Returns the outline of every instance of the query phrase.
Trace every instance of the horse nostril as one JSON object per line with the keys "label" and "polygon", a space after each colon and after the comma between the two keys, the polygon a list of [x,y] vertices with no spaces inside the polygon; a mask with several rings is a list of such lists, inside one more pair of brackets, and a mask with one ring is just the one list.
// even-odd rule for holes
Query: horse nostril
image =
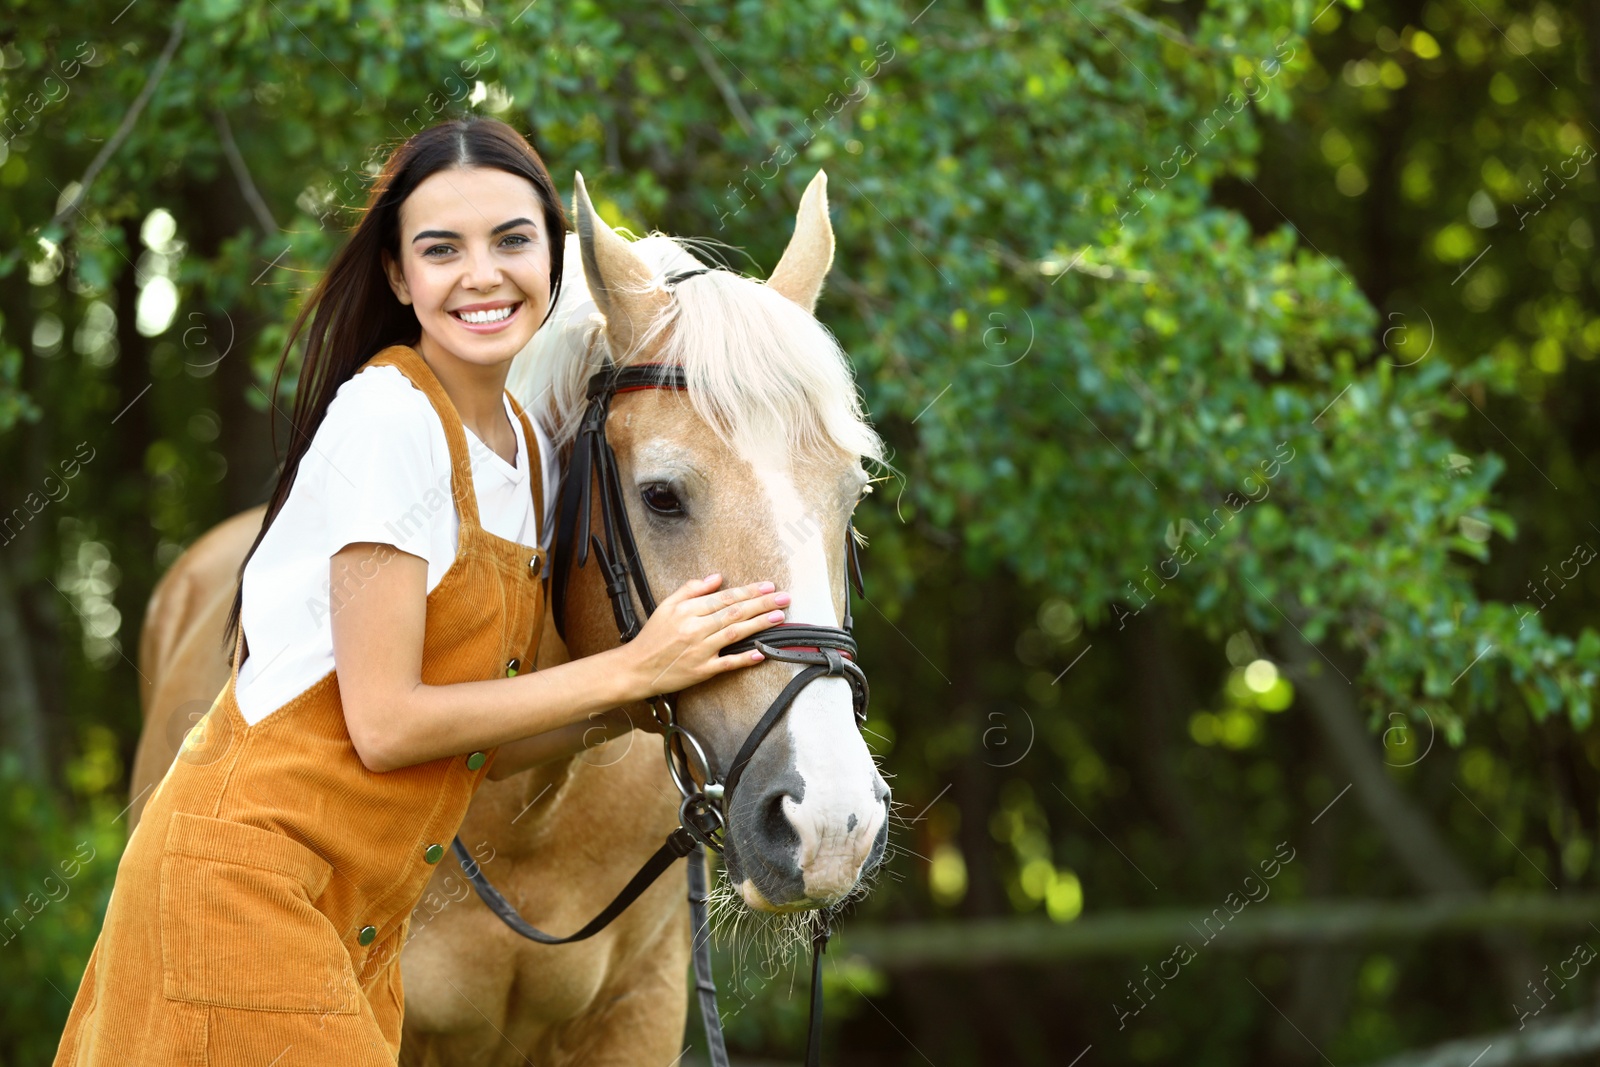
{"label": "horse nostril", "polygon": [[780,841],[792,835],[794,831],[784,807],[784,801],[790,794],[779,792],[769,797],[762,810],[762,826],[763,836],[770,841]]}

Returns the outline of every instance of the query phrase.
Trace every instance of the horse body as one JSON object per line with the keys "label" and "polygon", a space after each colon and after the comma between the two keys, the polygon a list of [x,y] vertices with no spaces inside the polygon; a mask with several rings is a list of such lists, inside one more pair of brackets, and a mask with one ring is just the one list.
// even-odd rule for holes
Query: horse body
{"label": "horse body", "polygon": [[[571,440],[586,378],[605,361],[680,361],[690,373],[690,397],[652,389],[616,397],[607,426],[646,571],[658,596],[703,573],[722,571],[726,588],[765,578],[794,593],[788,620],[837,626],[845,613],[844,530],[865,482],[859,461],[880,447],[861,421],[852,383],[836,346],[800,354],[796,344],[833,345],[809,313],[833,254],[821,174],[803,200],[795,238],[767,286],[720,271],[694,295],[663,299],[662,274],[699,262],[666,237],[628,244],[597,220],[579,178],[576,248],[585,270],[514,365],[507,385],[525,406],[558,424],[557,446]],[[677,864],[603,932],[582,943],[546,947],[520,939],[476,898],[453,856],[446,856],[414,910],[401,960],[406,1012],[401,1062],[416,1067],[451,1064],[666,1064],[679,1056],[686,1012],[689,933],[682,866]],[[459,836],[492,882],[537,926],[559,934],[575,930],[597,913],[676,824],[679,796],[666,773],[657,736],[638,732],[480,787]],[[807,687],[749,765],[726,832],[728,876],[749,908],[772,912],[838,903],[883,855],[888,791],[853,722],[848,685],[830,677]],[[259,507],[228,520],[199,539],[161,579],[149,605],[140,653],[145,721],[134,771],[132,817],[229,676],[220,638],[238,569],[263,517]],[[679,713],[723,772],[751,727],[797,669],[775,662],[719,677],[679,696]],[[615,647],[619,639],[599,567],[592,561],[571,574],[561,639],[548,612],[537,668]],[[664,518],[641,503],[640,488],[664,484],[686,501],[682,518]],[[761,360],[764,345],[774,366],[737,367],[737,359]]]}
{"label": "horse body", "polygon": [[[401,1063],[418,1067],[446,1064],[541,1064],[670,1062],[678,1053],[687,1007],[688,927],[682,866],[676,865],[609,927],[587,942],[546,947],[520,939],[477,900],[453,858],[436,873],[414,914],[401,965],[407,1006]],[[481,787],[459,835],[497,887],[541,928],[561,933],[578,929],[596,913],[676,823],[676,801],[663,777],[658,746],[632,734],[579,755]],[[548,657],[541,645],[540,669],[565,659],[564,650]],[[547,630],[543,640],[560,646],[555,632]]]}

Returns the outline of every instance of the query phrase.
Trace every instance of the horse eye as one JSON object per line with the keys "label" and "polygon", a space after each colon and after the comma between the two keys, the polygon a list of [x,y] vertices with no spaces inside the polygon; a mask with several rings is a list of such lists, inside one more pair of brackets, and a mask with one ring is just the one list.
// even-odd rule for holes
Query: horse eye
{"label": "horse eye", "polygon": [[646,506],[658,514],[670,516],[681,516],[685,513],[681,502],[669,486],[661,483],[653,483],[642,487],[641,497]]}

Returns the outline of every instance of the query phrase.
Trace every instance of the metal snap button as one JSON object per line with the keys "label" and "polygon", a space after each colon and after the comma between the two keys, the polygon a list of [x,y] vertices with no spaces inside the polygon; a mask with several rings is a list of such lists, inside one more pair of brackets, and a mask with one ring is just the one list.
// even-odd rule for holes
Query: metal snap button
{"label": "metal snap button", "polygon": [[466,761],[466,765],[469,770],[475,771],[482,767],[486,760],[486,754],[482,752],[474,752],[467,757]]}
{"label": "metal snap button", "polygon": [[428,846],[424,853],[425,861],[430,864],[434,864],[438,863],[444,854],[444,847],[440,844],[435,843]]}
{"label": "metal snap button", "polygon": [[377,928],[372,925],[368,925],[361,928],[358,935],[358,943],[362,946],[370,945],[375,940],[377,933]]}
{"label": "metal snap button", "polygon": [[514,658],[509,660],[506,666],[506,678],[517,676],[520,663],[518,659]]}

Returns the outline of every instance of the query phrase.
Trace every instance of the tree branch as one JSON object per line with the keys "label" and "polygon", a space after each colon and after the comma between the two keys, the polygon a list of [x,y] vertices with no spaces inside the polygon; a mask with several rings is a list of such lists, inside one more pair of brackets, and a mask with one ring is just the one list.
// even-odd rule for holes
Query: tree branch
{"label": "tree branch", "polygon": [[1115,0],[1106,0],[1104,6],[1114,11],[1132,24],[1191,50],[1196,50],[1195,44],[1182,34],[1164,23],[1146,16]]}
{"label": "tree branch", "polygon": [[1423,892],[1442,894],[1478,893],[1481,888],[1391,776],[1375,751],[1351,687],[1322,661],[1318,652],[1295,634],[1284,632],[1273,642],[1341,768],[1352,777],[1356,798],[1388,844],[1391,855],[1403,867],[1414,885]]}
{"label": "tree branch", "polygon": [[1070,271],[1106,280],[1114,280],[1145,284],[1155,279],[1151,272],[1138,268],[1127,268],[1106,264],[1083,262],[1085,256],[1098,245],[1085,245],[1069,260],[1063,263],[1049,262],[1048,266],[1059,266],[1054,275],[1045,273],[1046,260],[1032,260],[993,240],[981,242],[988,248],[1009,268],[1048,290],[1060,274]]}
{"label": "tree branch", "polygon": [[[711,54],[698,29],[691,24],[680,25],[680,31],[692,48],[704,70],[715,86],[747,136],[755,139],[759,134],[753,120],[734,87]],[[682,20],[687,24],[687,17]]]}
{"label": "tree branch", "polygon": [[242,194],[255,216],[257,223],[265,235],[272,235],[279,232],[279,227],[253,181],[245,161],[238,148],[225,112],[219,106],[211,110],[211,117],[220,137],[223,149]]}
{"label": "tree branch", "polygon": [[[1390,854],[1405,871],[1413,884],[1423,892],[1449,896],[1482,896],[1481,886],[1424,814],[1394,780],[1374,747],[1350,683],[1335,674],[1320,652],[1295,632],[1284,630],[1274,636],[1273,645],[1345,773],[1351,776],[1356,799],[1387,844]],[[1539,973],[1526,942],[1512,933],[1486,933],[1484,945],[1497,960],[1500,980],[1508,996],[1515,998],[1525,981]]]}
{"label": "tree branch", "polygon": [[166,71],[174,54],[184,35],[185,21],[181,16],[174,23],[165,46],[141,91],[130,106],[114,134],[100,150],[80,180],[78,190],[50,221],[49,228],[61,224],[84,202],[93,182],[130,133]]}

